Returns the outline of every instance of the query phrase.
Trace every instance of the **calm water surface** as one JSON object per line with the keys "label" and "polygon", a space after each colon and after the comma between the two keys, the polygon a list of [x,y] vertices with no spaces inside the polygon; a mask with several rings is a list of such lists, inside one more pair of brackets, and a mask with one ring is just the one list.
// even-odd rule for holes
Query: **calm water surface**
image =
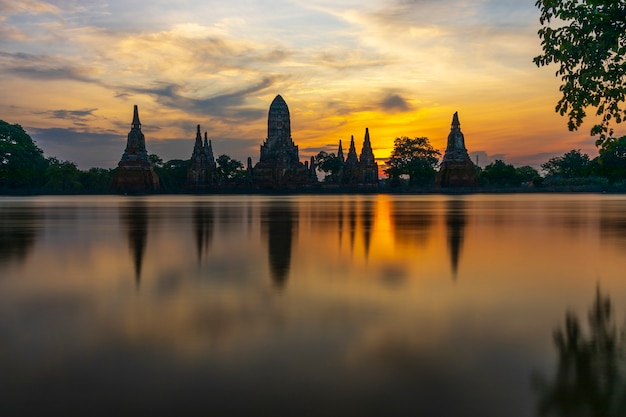
{"label": "calm water surface", "polygon": [[554,379],[558,358],[552,335],[570,310],[585,320],[598,286],[611,300],[620,325],[626,315],[626,196],[574,195],[372,196],[341,196],[77,197],[0,198],[0,416],[49,411],[82,414],[134,415],[179,414],[198,410],[213,415],[317,416],[321,415],[535,416],[541,391],[533,381]]}

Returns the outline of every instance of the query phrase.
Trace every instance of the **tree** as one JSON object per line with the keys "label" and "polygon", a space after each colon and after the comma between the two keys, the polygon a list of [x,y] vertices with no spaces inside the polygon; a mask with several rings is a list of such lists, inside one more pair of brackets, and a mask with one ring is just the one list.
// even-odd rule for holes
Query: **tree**
{"label": "tree", "polygon": [[159,156],[155,154],[150,154],[149,157],[150,161],[156,169],[156,167],[162,167],[164,163],[163,159]]}
{"label": "tree", "polygon": [[527,182],[536,181],[540,176],[539,172],[534,168],[530,166],[524,166],[516,168],[517,175],[521,182]]}
{"label": "tree", "polygon": [[217,174],[219,179],[225,182],[235,182],[244,179],[246,174],[243,165],[240,161],[233,159],[227,155],[221,155],[216,159],[217,169]]}
{"label": "tree", "polygon": [[73,162],[67,161],[62,161],[55,157],[48,158],[48,166],[45,172],[46,181],[44,187],[46,191],[65,193],[75,193],[81,191],[82,187],[80,180],[81,172]]}
{"label": "tree", "polygon": [[[187,179],[187,169],[189,164],[189,160],[174,159],[163,163],[157,164],[155,167],[155,171],[159,177],[161,189],[166,192],[180,192],[184,190]],[[160,157],[153,155],[157,158],[162,161]]]}
{"label": "tree", "polygon": [[507,186],[519,186],[522,181],[518,172],[514,166],[510,164],[508,164],[501,160],[496,160],[496,161],[486,166],[480,173],[480,178],[481,182],[492,185]]}
{"label": "tree", "polygon": [[626,94],[626,4],[623,0],[537,0],[535,4],[541,11],[540,22],[543,26],[538,33],[544,53],[534,58],[534,63],[539,67],[555,63],[560,66],[555,75],[561,77],[562,84],[560,88],[563,94],[556,106],[556,111],[563,115],[567,114],[569,130],[577,130],[582,123],[588,108],[595,108],[596,115],[600,117],[600,122],[592,127],[591,132],[593,136],[600,135],[595,145],[600,146],[613,135],[612,121],[619,125],[626,116],[623,104]]}
{"label": "tree", "polygon": [[541,165],[542,169],[546,171],[547,175],[551,177],[574,178],[589,177],[591,166],[591,162],[589,156],[586,154],[582,154],[580,150],[572,150],[560,157],[556,157],[552,158],[547,162]]}
{"label": "tree", "polygon": [[597,159],[597,166],[598,174],[605,177],[611,181],[622,180],[626,179],[626,136],[622,136],[622,137],[606,142],[604,146],[600,149],[598,158]]}
{"label": "tree", "polygon": [[315,163],[317,167],[317,170],[326,174],[324,181],[327,182],[338,182],[341,180],[340,176],[343,163],[338,156],[333,153],[328,153],[324,151],[320,151],[315,157]]}
{"label": "tree", "polygon": [[392,182],[397,181],[401,175],[408,175],[410,184],[413,185],[427,185],[431,184],[435,177],[437,168],[439,161],[440,152],[431,145],[427,137],[422,137],[410,138],[405,136],[394,139],[394,147],[389,159],[386,163],[387,168],[383,171],[388,175]]}
{"label": "tree", "polygon": [[10,124],[4,121],[0,120],[0,188],[16,188],[35,187],[40,186],[43,180],[43,174],[47,165],[43,152],[35,143],[19,124]]}

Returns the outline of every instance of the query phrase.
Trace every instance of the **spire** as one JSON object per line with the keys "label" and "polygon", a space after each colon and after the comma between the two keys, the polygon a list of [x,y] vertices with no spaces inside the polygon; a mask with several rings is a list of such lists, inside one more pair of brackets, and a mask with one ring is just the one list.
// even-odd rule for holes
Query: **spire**
{"label": "spire", "polygon": [[345,161],[342,145],[342,141],[340,138],[339,143],[339,145],[337,153],[337,157],[339,158],[342,163]]}
{"label": "spire", "polygon": [[464,161],[469,158],[465,147],[464,136],[461,130],[459,121],[458,112],[455,112],[453,116],[450,133],[448,137],[446,149],[443,160],[446,161],[455,160],[460,161]]}
{"label": "spire", "polygon": [[201,148],[202,146],[202,139],[200,131],[200,125],[197,125],[197,130],[195,142],[194,148]]}
{"label": "spire", "polygon": [[460,130],[460,124],[458,116],[458,112],[455,112],[453,116],[452,125],[451,124],[452,130]]}
{"label": "spire", "polygon": [[352,134],[351,139],[351,141],[349,150],[345,163],[347,164],[345,165],[356,166],[358,163],[358,159],[355,146],[354,140],[354,136]]}
{"label": "spire", "polygon": [[360,163],[363,165],[374,165],[375,160],[371,145],[369,131],[367,127],[366,129],[363,146],[362,151],[360,157]]}
{"label": "spire", "polygon": [[139,119],[138,112],[138,106],[136,105],[134,105],[134,113],[132,123],[132,128],[135,129],[141,129],[141,123]]}

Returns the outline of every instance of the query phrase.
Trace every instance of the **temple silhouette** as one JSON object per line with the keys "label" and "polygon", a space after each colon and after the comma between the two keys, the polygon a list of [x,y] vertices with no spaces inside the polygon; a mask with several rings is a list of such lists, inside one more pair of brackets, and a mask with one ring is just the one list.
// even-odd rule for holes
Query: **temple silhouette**
{"label": "temple silhouette", "polygon": [[337,156],[342,165],[338,175],[339,185],[346,186],[352,188],[376,188],[378,185],[378,167],[373,152],[368,128],[366,128],[362,150],[359,158],[357,155],[354,138],[352,134],[348,154],[344,161],[344,154],[341,139],[339,142]]}
{"label": "temple silhouette", "polygon": [[187,186],[196,190],[210,189],[217,186],[216,163],[213,153],[211,141],[207,138],[207,132],[205,132],[203,143],[200,128],[198,124],[197,129],[195,143],[188,167],[187,174]]}
{"label": "temple silhouette", "polygon": [[[187,165],[186,188],[194,192],[209,192],[232,188],[243,190],[296,190],[340,187],[347,190],[360,189],[377,189],[379,184],[379,168],[373,152],[369,129],[366,128],[360,155],[357,154],[354,138],[352,134],[348,152],[345,158],[342,141],[338,143],[337,156],[341,166],[333,184],[321,184],[318,180],[314,156],[308,161],[300,162],[299,149],[292,137],[290,112],[287,104],[281,95],[277,95],[268,108],[267,135],[260,147],[259,161],[253,165],[252,158],[248,157],[245,178],[238,178],[234,181],[221,181],[212,145],[205,132],[203,141],[200,124],[197,127],[193,150]],[[133,193],[153,192],[159,190],[160,182],[146,149],[145,138],[141,130],[137,106],[135,104],[131,129],[128,135],[126,148],[115,172],[111,187],[113,191]],[[454,113],[445,153],[440,169],[435,178],[435,187],[471,187],[478,186],[476,167],[472,162],[465,146],[465,139],[460,127],[458,113]]]}
{"label": "temple silhouette", "polygon": [[294,188],[309,187],[318,183],[313,158],[310,164],[300,162],[299,158],[298,149],[291,136],[290,115],[288,107],[282,96],[276,95],[269,108],[267,137],[260,147],[260,157],[259,161],[252,170],[251,176],[253,185],[257,188]]}
{"label": "temple silhouette", "polygon": [[128,135],[126,148],[115,172],[112,182],[111,189],[120,192],[141,193],[155,191],[159,189],[160,185],[159,179],[150,160],[146,149],[145,138],[141,130],[141,123],[139,119],[137,104],[135,105],[131,129]]}
{"label": "temple silhouette", "polygon": [[458,112],[455,112],[452,119],[451,131],[448,137],[447,145],[442,163],[435,179],[435,185],[442,187],[471,187],[478,186],[478,177],[476,169],[468,154],[465,144],[465,139],[460,127]]}

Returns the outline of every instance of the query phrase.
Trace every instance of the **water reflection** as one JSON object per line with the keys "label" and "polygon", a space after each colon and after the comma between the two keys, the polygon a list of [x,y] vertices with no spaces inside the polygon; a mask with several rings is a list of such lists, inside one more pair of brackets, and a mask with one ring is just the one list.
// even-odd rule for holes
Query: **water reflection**
{"label": "water reflection", "polygon": [[594,302],[588,313],[589,335],[585,334],[578,318],[574,313],[567,313],[564,326],[556,329],[553,335],[554,343],[558,353],[558,365],[554,376],[551,381],[543,377],[536,377],[534,383],[538,392],[538,411],[541,416],[571,416],[614,417],[626,415],[626,375],[624,367],[625,353],[624,335],[619,333],[615,322],[610,297],[602,295],[598,287]]}
{"label": "water reflection", "polygon": [[274,284],[279,288],[284,287],[288,279],[291,261],[292,244],[294,229],[297,223],[297,216],[291,202],[286,201],[282,202],[272,202],[267,206],[262,208],[261,216],[263,233],[267,236],[268,246],[268,252],[270,271]]}
{"label": "water reflection", "polygon": [[393,226],[394,236],[397,241],[402,244],[406,244],[415,243],[421,246],[425,245],[428,239],[433,222],[434,214],[434,208],[431,202],[424,202],[417,206],[414,201],[399,200],[391,203],[391,219]]}
{"label": "water reflection", "polygon": [[363,201],[363,205],[361,213],[361,217],[363,229],[364,237],[365,257],[367,260],[369,253],[371,244],[372,236],[372,230],[374,222],[375,215],[375,211],[374,202],[370,199]]}
{"label": "water reflection", "polygon": [[29,205],[19,206],[7,205],[9,206],[0,206],[0,265],[14,261],[18,263],[23,263],[34,245],[40,229],[43,217],[40,211]]}
{"label": "water reflection", "polygon": [[122,225],[125,227],[127,234],[129,247],[133,262],[134,267],[136,286],[140,286],[142,268],[148,233],[148,210],[146,204],[141,200],[134,200],[128,204],[120,207],[120,217]]}
{"label": "water reflection", "polygon": [[196,203],[193,212],[193,224],[195,235],[197,254],[198,262],[200,263],[209,250],[212,242],[214,230],[215,216],[215,210],[212,204]]}
{"label": "water reflection", "polygon": [[456,280],[460,257],[463,245],[466,220],[465,205],[465,201],[455,199],[453,200],[448,200],[446,204],[446,215],[447,237],[450,258],[450,262],[454,280]]}

